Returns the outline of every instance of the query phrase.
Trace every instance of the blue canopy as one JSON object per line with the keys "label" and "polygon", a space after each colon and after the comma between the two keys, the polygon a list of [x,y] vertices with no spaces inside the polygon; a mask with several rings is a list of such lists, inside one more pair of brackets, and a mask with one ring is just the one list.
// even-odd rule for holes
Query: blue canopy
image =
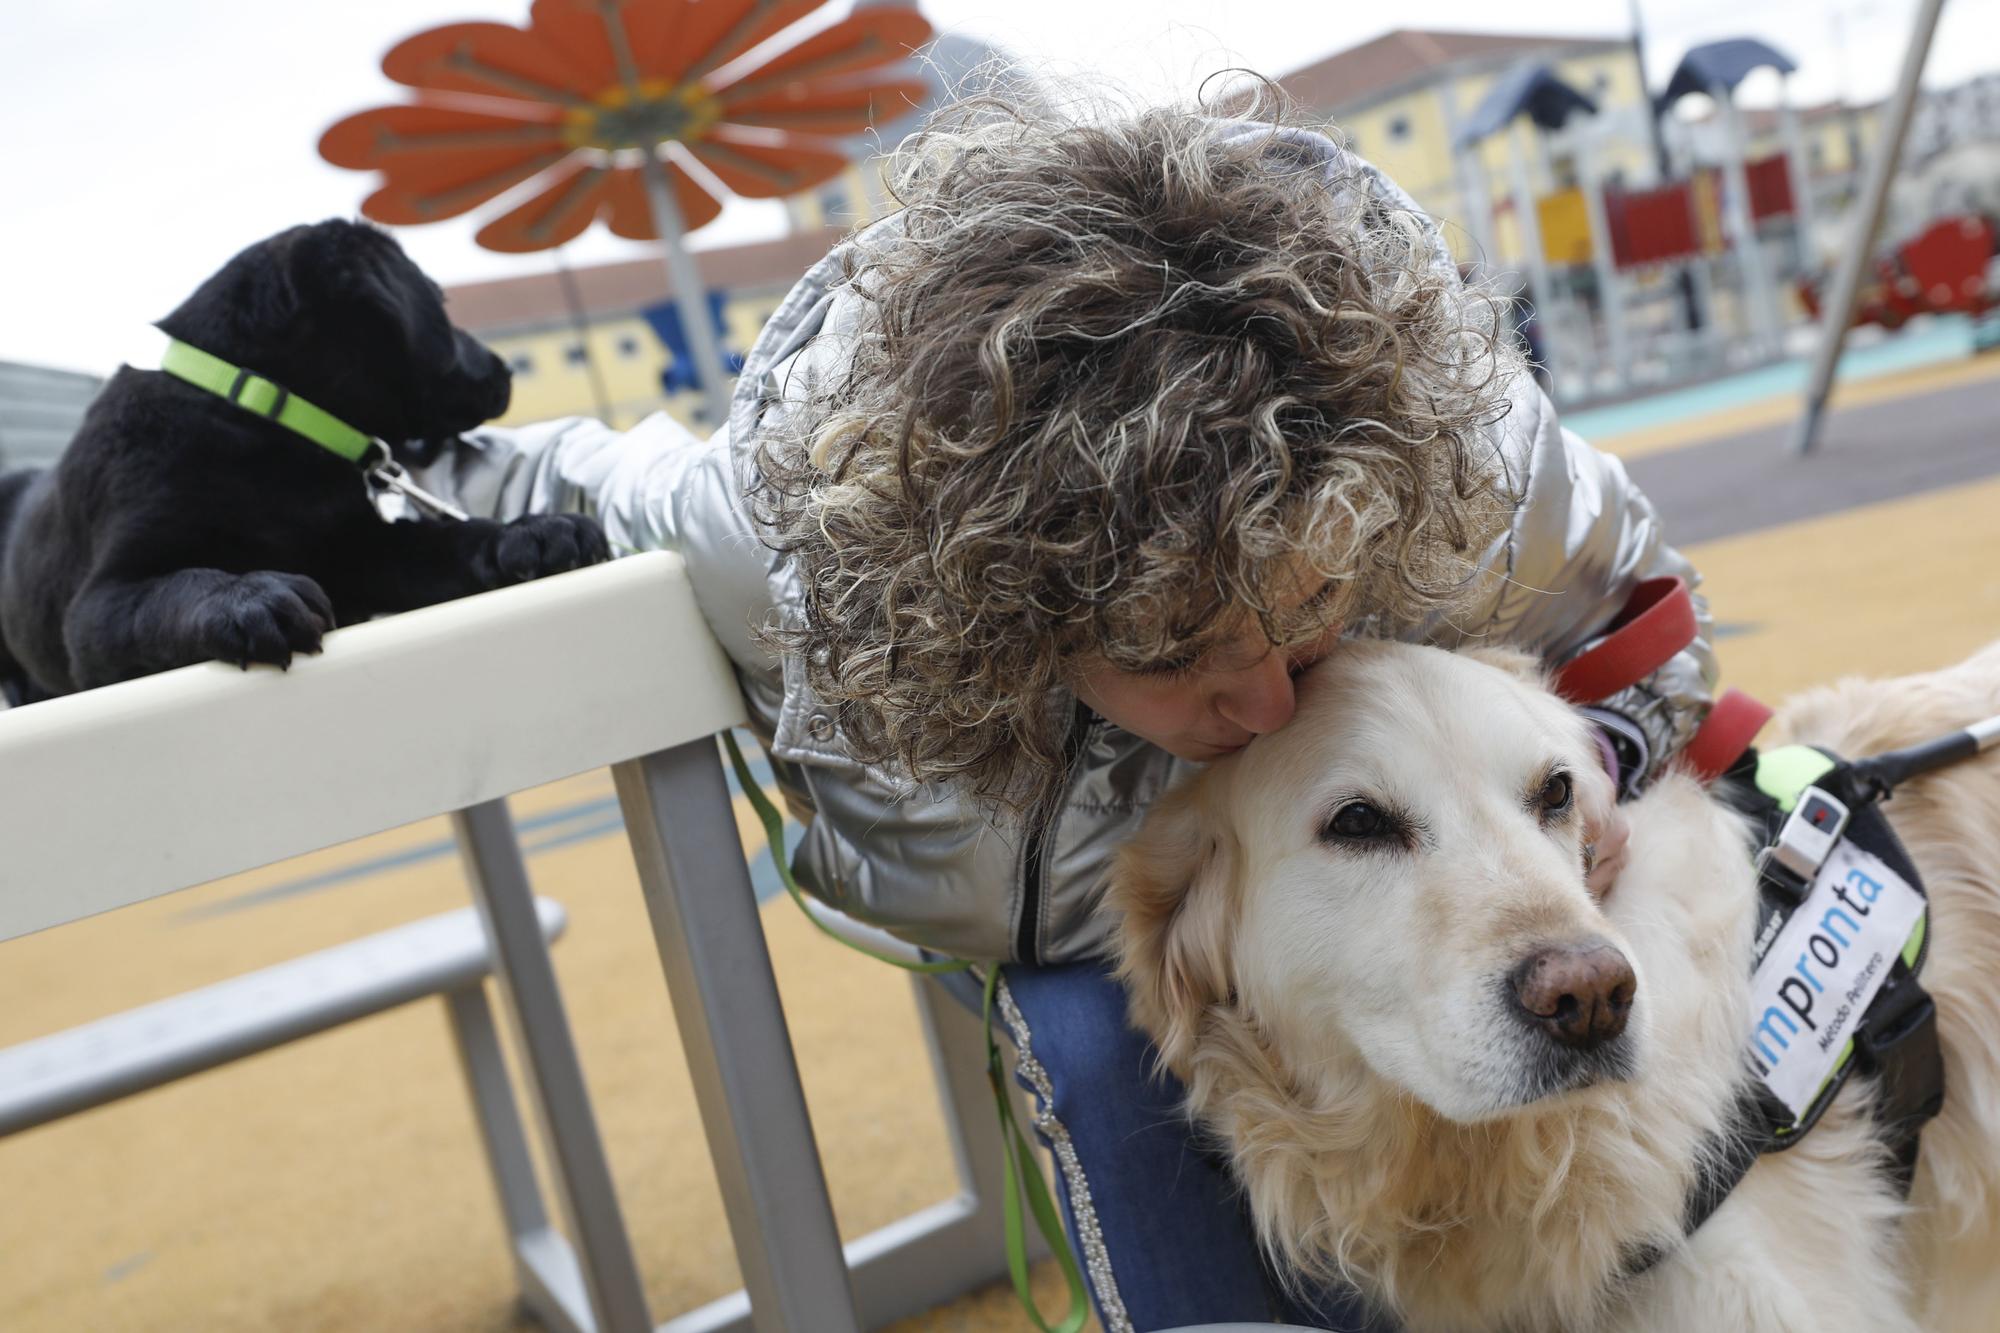
{"label": "blue canopy", "polygon": [[1518,65],[1497,80],[1459,131],[1457,147],[1473,145],[1508,126],[1518,115],[1526,113],[1536,125],[1548,131],[1560,128],[1577,111],[1594,114],[1598,108],[1593,100],[1558,78],[1549,65],[1530,62]]}
{"label": "blue canopy", "polygon": [[1783,74],[1793,73],[1798,66],[1789,58],[1759,39],[1739,38],[1705,44],[1691,49],[1685,54],[1659,99],[1659,107],[1665,108],[1692,92],[1733,91],[1748,74],[1760,68],[1773,67]]}

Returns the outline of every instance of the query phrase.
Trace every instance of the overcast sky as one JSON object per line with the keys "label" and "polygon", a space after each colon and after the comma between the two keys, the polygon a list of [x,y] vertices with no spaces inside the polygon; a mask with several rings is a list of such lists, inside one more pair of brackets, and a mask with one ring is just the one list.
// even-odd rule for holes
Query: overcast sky
{"label": "overcast sky", "polygon": [[[325,165],[314,151],[320,131],[349,112],[398,99],[402,90],[379,74],[379,56],[404,35],[444,22],[474,18],[524,23],[527,0],[0,0],[0,168],[0,358],[105,372],[119,361],[157,355],[157,339],[145,329],[237,248],[294,222],[355,212],[374,177]],[[1187,96],[1209,71],[1240,64],[1275,76],[1398,26],[1624,36],[1628,8],[1616,0],[1540,0],[1530,7],[1483,0],[1409,0],[1400,6],[1324,0],[924,0],[932,23],[985,37],[1049,72],[1105,75],[1144,95]],[[1800,100],[1881,97],[1892,84],[1917,0],[1642,0],[1655,87],[1690,45],[1722,37],[1759,36],[1793,56],[1802,67],[1794,87]],[[485,253],[470,241],[491,209],[398,234],[416,259],[443,283],[547,270],[548,258]],[[1925,82],[1939,87],[2000,66],[2000,0],[1948,0]],[[734,205],[696,239],[702,245],[773,234],[775,205]],[[567,249],[573,264],[632,257],[648,251],[598,229]],[[1746,102],[1771,98],[1776,80],[1746,87]]]}

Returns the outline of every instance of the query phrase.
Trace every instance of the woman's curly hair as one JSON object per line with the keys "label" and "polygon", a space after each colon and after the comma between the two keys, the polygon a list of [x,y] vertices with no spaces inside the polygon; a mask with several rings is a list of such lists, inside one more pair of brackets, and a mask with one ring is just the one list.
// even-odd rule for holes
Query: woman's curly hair
{"label": "woman's curly hair", "polygon": [[[898,150],[892,181],[902,212],[855,249],[846,275],[865,312],[850,363],[757,440],[751,494],[773,543],[790,555],[804,590],[804,621],[770,630],[776,647],[798,655],[854,755],[924,781],[954,780],[1016,807],[1049,797],[1063,784],[1071,682],[1083,662],[1142,672],[1186,664],[1253,614],[1274,646],[1289,646],[1372,614],[1410,620],[1453,600],[1507,513],[1486,432],[1505,410],[1501,379],[1511,369],[1493,300],[1462,285],[1434,227],[1370,185],[1368,168],[1303,146],[1275,113],[1223,120],[1189,108],[1152,109],[1103,119],[983,104],[952,109]],[[1337,587],[1305,612],[1289,612],[1308,569]]]}

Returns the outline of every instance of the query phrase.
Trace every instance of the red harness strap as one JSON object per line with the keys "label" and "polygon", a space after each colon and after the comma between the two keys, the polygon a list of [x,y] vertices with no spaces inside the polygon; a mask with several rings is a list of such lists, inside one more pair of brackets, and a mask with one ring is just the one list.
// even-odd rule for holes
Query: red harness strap
{"label": "red harness strap", "polygon": [[[1690,592],[1684,580],[1674,575],[1642,581],[1597,645],[1564,664],[1553,676],[1555,692],[1576,704],[1596,702],[1644,680],[1697,638],[1699,627]],[[1731,689],[1722,694],[1676,762],[1707,784],[1726,772],[1745,751],[1772,711],[1742,691]]]}
{"label": "red harness strap", "polygon": [[1644,680],[1697,638],[1699,630],[1690,592],[1681,577],[1671,576],[1642,580],[1598,644],[1564,664],[1554,675],[1555,692],[1573,703],[1596,702]]}
{"label": "red harness strap", "polygon": [[1725,691],[1715,703],[1696,734],[1678,757],[1677,762],[1704,784],[1712,783],[1735,764],[1773,714],[1773,710],[1746,693],[1732,688]]}

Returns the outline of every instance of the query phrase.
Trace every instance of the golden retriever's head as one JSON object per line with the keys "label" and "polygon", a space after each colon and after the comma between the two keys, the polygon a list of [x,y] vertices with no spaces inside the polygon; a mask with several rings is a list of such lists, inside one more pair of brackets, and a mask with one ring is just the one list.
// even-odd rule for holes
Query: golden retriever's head
{"label": "golden retriever's head", "polygon": [[1349,643],[1301,678],[1295,720],[1166,797],[1120,856],[1108,897],[1134,1013],[1172,1069],[1186,1077],[1209,1023],[1228,1017],[1248,1023],[1296,1080],[1353,1078],[1357,1066],[1455,1121],[1476,1122],[1550,1095],[1633,1074],[1643,1015],[1628,952],[1585,888],[1585,813],[1608,808],[1614,793],[1584,723],[1544,687],[1530,658],[1492,650],[1460,654],[1393,644]]}

